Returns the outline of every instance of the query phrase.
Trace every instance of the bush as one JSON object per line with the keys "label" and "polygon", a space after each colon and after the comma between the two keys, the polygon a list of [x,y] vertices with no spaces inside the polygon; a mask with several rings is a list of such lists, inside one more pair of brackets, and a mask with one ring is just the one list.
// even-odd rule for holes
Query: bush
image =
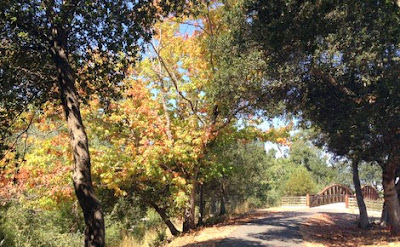
{"label": "bush", "polygon": [[151,247],[157,247],[162,245],[166,242],[167,238],[165,228],[164,230],[158,231],[157,231],[155,239],[148,245]]}
{"label": "bush", "polygon": [[[26,207],[20,204],[10,204],[0,208],[0,241],[5,240],[0,247],[12,247],[16,246],[37,247],[79,247],[83,245],[84,220],[81,212],[77,204],[67,203],[63,203],[60,207],[46,210]],[[158,231],[161,231],[161,225],[165,228],[163,223],[159,216],[152,210],[149,211],[139,206],[139,203],[131,198],[119,198],[113,204],[105,213],[106,235],[106,245],[111,247],[120,245],[124,236],[132,236],[135,240],[142,241],[147,231],[154,228]]]}
{"label": "bush", "polygon": [[311,173],[307,171],[307,169],[303,167],[300,167],[293,171],[293,172],[289,177],[289,178],[284,188],[284,191],[285,195],[292,196],[303,196],[307,194],[312,194],[316,192],[316,185],[313,180],[312,177]]}
{"label": "bush", "polygon": [[[44,211],[29,209],[17,204],[11,204],[0,209],[0,241],[4,240],[2,247],[20,246],[33,247],[66,247],[83,246],[83,241],[82,226],[81,222],[74,222],[77,221],[81,221],[81,219],[74,219],[71,215],[70,207],[63,208],[58,210],[50,210]],[[70,230],[76,227],[74,233]]]}

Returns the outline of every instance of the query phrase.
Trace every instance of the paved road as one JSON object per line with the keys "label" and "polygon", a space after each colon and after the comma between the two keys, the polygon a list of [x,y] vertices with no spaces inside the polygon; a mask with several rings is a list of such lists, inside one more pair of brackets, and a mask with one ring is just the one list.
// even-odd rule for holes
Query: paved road
{"label": "paved road", "polygon": [[336,212],[340,211],[343,212],[344,208],[344,203],[339,203],[308,209],[309,208],[299,209],[293,211],[274,213],[273,215],[258,219],[240,226],[225,239],[220,242],[216,247],[243,247],[250,246],[248,247],[260,246],[281,247],[285,246],[296,247],[304,247],[305,245],[299,232],[299,227],[302,222],[315,213],[326,212]]}
{"label": "paved road", "polygon": [[299,232],[299,224],[313,213],[307,212],[281,212],[264,218],[258,219],[244,225],[240,226],[225,239],[216,246],[221,247],[234,247],[257,246],[272,246],[277,247],[282,246],[294,246],[302,247],[304,246],[301,234]]}

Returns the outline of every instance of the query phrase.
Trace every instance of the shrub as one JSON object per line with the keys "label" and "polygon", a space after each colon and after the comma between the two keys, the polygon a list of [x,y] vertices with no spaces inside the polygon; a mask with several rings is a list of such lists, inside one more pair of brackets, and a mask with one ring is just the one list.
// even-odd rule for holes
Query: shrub
{"label": "shrub", "polygon": [[[74,222],[77,221],[81,221],[81,219],[75,219],[71,216],[70,207],[68,207],[56,210],[49,210],[43,211],[26,208],[18,204],[10,204],[0,209],[0,241],[4,240],[2,247],[20,246],[33,247],[66,247],[83,246],[83,238],[81,222]],[[70,230],[77,227],[74,232]]]}
{"label": "shrub", "polygon": [[316,185],[313,180],[311,174],[307,169],[303,167],[300,167],[293,171],[284,187],[284,191],[285,195],[292,196],[303,196],[307,194],[312,194],[314,193],[316,189]]}

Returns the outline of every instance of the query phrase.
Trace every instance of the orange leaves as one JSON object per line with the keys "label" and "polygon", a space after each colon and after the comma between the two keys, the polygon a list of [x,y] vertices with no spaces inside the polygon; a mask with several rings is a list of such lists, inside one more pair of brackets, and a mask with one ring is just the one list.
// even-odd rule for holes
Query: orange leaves
{"label": "orange leaves", "polygon": [[278,144],[285,146],[290,146],[291,144],[291,142],[287,139],[289,138],[277,138],[276,141]]}
{"label": "orange leaves", "polygon": [[13,157],[8,157],[8,163],[4,172],[1,172],[0,177],[2,188],[0,192],[0,197],[5,196],[21,197],[24,193],[35,199],[31,199],[32,203],[44,207],[56,205],[58,201],[69,200],[73,194],[70,177],[71,165],[71,157],[69,153],[69,139],[68,134],[60,121],[60,113],[57,107],[52,107],[50,103],[46,103],[38,114],[30,129],[26,134],[25,138],[26,142],[22,145],[17,146],[17,152],[13,153]]}
{"label": "orange leaves", "polygon": [[267,132],[263,133],[260,135],[260,139],[265,142],[265,141],[269,141],[277,143],[285,146],[289,146],[291,145],[290,136],[290,132],[292,128],[292,124],[290,124],[288,125],[283,127],[277,128],[270,128]]}

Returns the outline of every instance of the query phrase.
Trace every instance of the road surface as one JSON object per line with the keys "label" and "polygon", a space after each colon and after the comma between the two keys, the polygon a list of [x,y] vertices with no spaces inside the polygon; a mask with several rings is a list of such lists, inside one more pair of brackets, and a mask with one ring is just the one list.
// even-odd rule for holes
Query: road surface
{"label": "road surface", "polygon": [[226,238],[219,243],[216,247],[244,247],[249,246],[253,247],[258,246],[285,247],[289,246],[292,247],[305,247],[299,229],[301,222],[302,222],[314,214],[324,212],[342,212],[346,211],[343,203],[336,203],[323,206],[311,208],[304,208],[293,211],[275,213],[272,215],[264,217],[242,225],[240,226]]}

